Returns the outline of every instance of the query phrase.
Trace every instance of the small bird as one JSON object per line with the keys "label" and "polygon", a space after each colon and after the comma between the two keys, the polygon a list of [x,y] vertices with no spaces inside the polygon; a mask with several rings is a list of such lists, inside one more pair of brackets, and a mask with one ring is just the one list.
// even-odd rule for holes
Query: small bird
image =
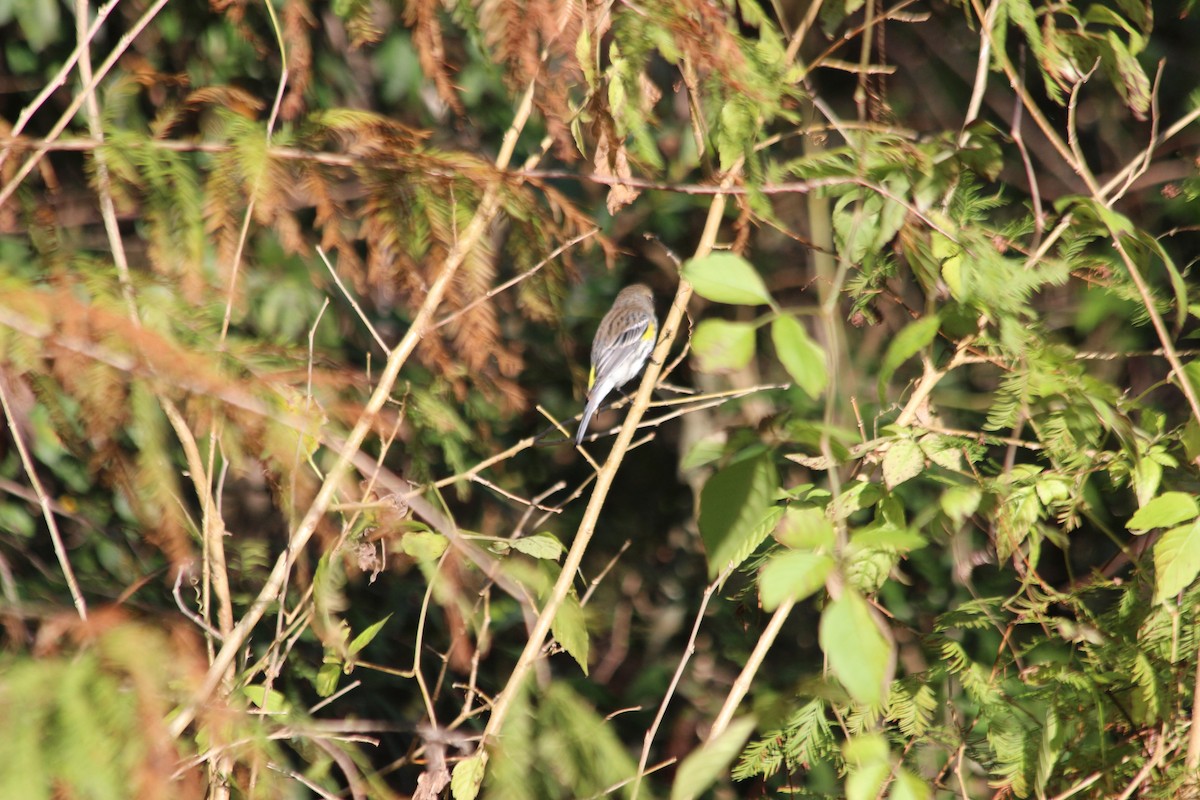
{"label": "small bird", "polygon": [[580,444],[592,417],[607,395],[633,379],[642,369],[654,346],[657,334],[657,322],[654,310],[653,295],[649,287],[643,284],[634,284],[622,290],[617,296],[612,307],[602,320],[593,340],[587,402],[576,436],[576,445]]}

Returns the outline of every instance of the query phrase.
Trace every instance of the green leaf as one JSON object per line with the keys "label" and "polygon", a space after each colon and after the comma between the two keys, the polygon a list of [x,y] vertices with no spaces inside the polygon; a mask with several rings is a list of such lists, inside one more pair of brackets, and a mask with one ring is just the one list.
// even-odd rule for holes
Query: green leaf
{"label": "green leaf", "polygon": [[1159,603],[1174,596],[1189,586],[1200,572],[1200,520],[1168,530],[1155,545],[1153,557],[1155,566],[1156,579],[1155,602]]}
{"label": "green leaf", "polygon": [[883,494],[882,488],[877,484],[866,481],[853,481],[849,486],[845,486],[840,493],[829,506],[828,514],[835,521],[845,519],[860,510],[873,506]]}
{"label": "green leaf", "polygon": [[321,666],[314,683],[316,691],[320,697],[330,697],[336,689],[343,670],[341,663],[335,659],[330,661],[327,656],[326,662]]}
{"label": "green leaf", "polygon": [[264,685],[249,685],[242,688],[242,693],[253,705],[267,713],[280,713],[290,711],[291,704],[282,693],[274,689],[268,690]]}
{"label": "green leaf", "polygon": [[543,532],[530,536],[509,540],[508,544],[515,550],[538,559],[557,561],[564,549],[563,544],[552,534],[548,532]]}
{"label": "green leaf", "polygon": [[390,613],[382,619],[366,628],[349,643],[348,650],[350,655],[355,655],[374,639],[392,615]]}
{"label": "green leaf", "polygon": [[895,336],[890,343],[881,365],[878,381],[878,392],[881,403],[885,398],[887,386],[897,369],[905,362],[917,354],[934,340],[941,326],[941,317],[935,313],[910,323]]}
{"label": "green leaf", "polygon": [[887,763],[890,759],[890,750],[887,740],[883,735],[876,733],[864,733],[848,739],[843,747],[843,755],[848,765],[859,766],[880,762]]}
{"label": "green leaf", "polygon": [[698,324],[692,338],[692,349],[696,362],[696,367],[699,371],[712,374],[732,371],[744,368],[753,358],[755,350],[755,326],[749,323],[728,321],[721,319],[705,319]]}
{"label": "green leaf", "polygon": [[788,506],[775,531],[775,539],[788,548],[811,550],[832,550],[835,539],[835,533],[833,525],[822,509],[814,507],[802,507]]}
{"label": "green leaf", "polygon": [[739,305],[751,305],[772,304],[772,299],[763,281],[753,266],[741,256],[721,251],[686,262],[683,267],[682,274],[700,296],[714,302]]}
{"label": "green leaf", "polygon": [[738,754],[754,729],[756,723],[754,717],[743,717],[732,722],[722,733],[691,752],[680,765],[670,795],[671,800],[691,800],[704,792],[720,777],[725,774],[734,757]]}
{"label": "green leaf", "polygon": [[928,785],[918,776],[904,768],[900,768],[888,796],[889,800],[930,800],[932,794]]}
{"label": "green leaf", "polygon": [[1196,518],[1200,513],[1200,508],[1192,495],[1178,491],[1165,493],[1152,499],[1132,516],[1126,526],[1128,530],[1141,533],[1154,528],[1169,527]]}
{"label": "green leaf", "polygon": [[709,576],[715,578],[730,562],[741,563],[771,531],[782,515],[783,509],[772,505],[779,481],[773,463],[768,456],[759,456],[735,463],[716,473],[707,481],[701,493],[698,525],[708,558]]}
{"label": "green leaf", "polygon": [[843,748],[843,755],[850,768],[846,783],[846,800],[873,800],[878,797],[891,772],[890,748],[885,737],[879,734],[869,733],[856,736],[848,740]]}
{"label": "green leaf", "polygon": [[928,434],[919,438],[919,443],[924,454],[930,461],[947,470],[954,472],[962,472],[964,468],[964,457],[962,440],[936,434]]}
{"label": "green leaf", "polygon": [[846,800],[876,800],[880,793],[891,772],[891,766],[885,762],[874,762],[851,769],[846,779]]}
{"label": "green leaf", "polygon": [[925,466],[925,456],[919,444],[911,439],[900,439],[892,443],[883,459],[883,475],[886,486],[891,489],[920,474]]}
{"label": "green leaf", "polygon": [[828,385],[828,378],[825,352],[809,336],[802,323],[789,315],[781,315],[772,322],[771,331],[773,343],[781,362],[792,378],[810,397],[818,398]]}
{"label": "green leaf", "polygon": [[928,544],[927,540],[919,533],[910,529],[898,527],[890,524],[881,524],[855,532],[850,539],[857,548],[888,549],[903,553],[922,548]]}
{"label": "green leaf", "polygon": [[892,670],[893,653],[891,644],[880,629],[865,599],[849,587],[843,589],[841,596],[831,602],[822,613],[819,628],[819,643],[828,658],[830,669],[855,700],[873,707],[880,706],[886,697],[885,684]]}
{"label": "green leaf", "polygon": [[680,461],[679,468],[680,472],[689,472],[717,461],[725,453],[728,435],[722,430],[703,437],[694,442]]}
{"label": "green leaf", "polygon": [[725,103],[720,112],[717,134],[717,147],[721,171],[728,171],[738,159],[745,154],[747,147],[754,139],[754,113],[744,98],[734,95],[733,99]]}
{"label": "green leaf", "polygon": [[1114,82],[1119,92],[1126,103],[1140,118],[1144,118],[1149,109],[1151,89],[1150,82],[1141,64],[1115,31],[1109,31],[1106,42],[1109,47],[1110,58],[1105,60],[1105,65],[1116,78]]}
{"label": "green leaf", "polygon": [[964,486],[953,486],[942,493],[939,501],[942,511],[959,525],[968,517],[975,513],[979,506],[982,499],[982,490],[976,486]]}
{"label": "green leaf", "polygon": [[769,560],[759,576],[760,594],[764,609],[772,611],[786,600],[791,599],[798,601],[808,597],[824,586],[825,580],[836,563],[827,555],[797,550],[781,552]]}
{"label": "green leaf", "polygon": [[487,751],[481,748],[473,755],[459,762],[453,770],[451,782],[451,790],[454,800],[475,800],[484,777],[488,758]]}
{"label": "green leaf", "polygon": [[421,562],[433,561],[441,557],[450,542],[440,534],[430,531],[413,531],[404,534],[400,542],[402,551],[407,555]]}
{"label": "green leaf", "polygon": [[556,613],[551,626],[551,632],[554,638],[579,665],[586,676],[588,672],[589,640],[584,613],[576,593],[571,589]]}

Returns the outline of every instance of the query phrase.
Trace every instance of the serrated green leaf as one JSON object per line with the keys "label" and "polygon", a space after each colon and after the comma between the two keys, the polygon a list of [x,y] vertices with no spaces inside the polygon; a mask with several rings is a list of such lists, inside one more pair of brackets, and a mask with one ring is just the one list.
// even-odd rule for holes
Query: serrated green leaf
{"label": "serrated green leaf", "polygon": [[802,323],[789,315],[781,315],[772,321],[771,330],[772,340],[780,361],[794,381],[811,397],[818,398],[828,385],[828,378],[825,352],[809,336]]}
{"label": "serrated green leaf", "polygon": [[366,628],[349,643],[348,650],[350,655],[356,654],[360,651],[373,640],[393,614],[389,614],[382,619]]}
{"label": "serrated green leaf", "polygon": [[682,270],[683,278],[691,284],[698,295],[714,302],[739,305],[772,304],[772,298],[758,273],[752,265],[742,257],[732,253],[722,251],[712,253],[700,258],[687,261]]}
{"label": "serrated green leaf", "polygon": [[564,545],[552,534],[548,532],[542,532],[531,536],[518,538],[507,541],[512,549],[538,559],[557,561],[564,549]]}
{"label": "serrated green leaf", "polygon": [[881,403],[885,398],[887,386],[897,369],[908,360],[917,354],[934,340],[941,326],[941,317],[935,313],[910,323],[894,337],[888,347],[881,365],[878,381],[878,392]]}
{"label": "serrated green leaf", "polygon": [[1153,558],[1155,566],[1155,602],[1159,603],[1174,596],[1189,586],[1200,572],[1200,519],[1189,524],[1180,526],[1167,531],[1154,546]]}
{"label": "serrated green leaf", "polygon": [[486,750],[480,749],[473,755],[459,762],[453,770],[451,781],[451,790],[454,800],[474,800],[477,796],[485,774],[488,757]]}
{"label": "serrated green leaf", "polygon": [[808,597],[824,586],[825,580],[836,563],[827,555],[797,550],[778,553],[768,561],[758,578],[763,608],[771,612],[787,599],[799,601]]}
{"label": "serrated green leaf", "polygon": [[1200,507],[1192,495],[1176,491],[1165,493],[1150,500],[1131,517],[1126,526],[1128,530],[1140,533],[1155,528],[1170,527],[1200,516]]}
{"label": "serrated green leaf", "polygon": [[697,369],[702,372],[713,374],[733,371],[746,367],[754,356],[756,327],[752,324],[718,319],[705,319],[698,324],[692,338],[692,351]]}
{"label": "serrated green leaf", "polygon": [[883,475],[886,486],[891,489],[920,474],[925,465],[925,457],[918,443],[909,439],[901,439],[892,443],[883,459]]}
{"label": "serrated green leaf", "polygon": [[709,575],[714,578],[732,561],[739,563],[746,558],[771,531],[784,511],[772,505],[779,481],[773,463],[768,456],[759,456],[733,464],[710,477],[701,492],[699,528],[708,558]]}
{"label": "serrated green leaf", "polygon": [[860,510],[873,506],[883,494],[882,488],[877,484],[866,481],[854,481],[848,486],[844,486],[840,494],[833,500],[828,508],[827,514],[834,521],[845,519]]}
{"label": "serrated green leaf", "polygon": [[753,731],[756,723],[754,717],[743,717],[732,722],[722,733],[691,752],[680,765],[671,790],[670,800],[691,800],[704,792],[719,778],[727,772],[729,765],[738,754]]}
{"label": "serrated green leaf", "polygon": [[777,541],[789,548],[809,550],[821,550],[832,551],[835,538],[835,531],[832,523],[822,509],[814,507],[802,507],[788,506],[778,524],[774,534]]}
{"label": "serrated green leaf", "polygon": [[552,621],[551,632],[554,638],[563,648],[580,666],[584,674],[588,675],[589,640],[585,615],[575,592],[571,590],[565,598]]}
{"label": "serrated green leaf", "polygon": [[891,644],[879,628],[865,599],[852,589],[843,588],[841,596],[831,602],[822,613],[819,628],[819,643],[828,658],[830,669],[854,699],[873,707],[881,705],[886,696],[885,685],[892,670],[893,653]]}
{"label": "serrated green leaf", "polygon": [[953,438],[936,434],[929,434],[920,438],[919,443],[923,452],[929,460],[941,467],[950,471],[957,472],[963,471],[964,465],[963,451],[961,441]]}

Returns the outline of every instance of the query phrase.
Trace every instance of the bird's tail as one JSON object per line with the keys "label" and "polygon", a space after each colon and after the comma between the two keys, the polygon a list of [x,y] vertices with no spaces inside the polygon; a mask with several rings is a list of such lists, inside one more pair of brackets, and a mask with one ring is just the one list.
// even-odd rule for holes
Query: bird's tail
{"label": "bird's tail", "polygon": [[577,447],[581,442],[587,431],[591,418],[612,389],[607,380],[595,384],[590,391],[583,415],[576,434],[575,441]]}

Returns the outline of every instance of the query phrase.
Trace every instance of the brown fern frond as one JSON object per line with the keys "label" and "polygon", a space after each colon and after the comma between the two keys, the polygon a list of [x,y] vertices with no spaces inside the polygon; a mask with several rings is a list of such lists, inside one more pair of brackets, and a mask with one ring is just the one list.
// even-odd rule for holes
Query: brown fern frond
{"label": "brown fern frond", "polygon": [[238,213],[244,199],[237,177],[237,160],[231,152],[224,152],[215,157],[205,185],[205,206],[204,211],[206,232],[216,243],[215,258],[219,284],[226,287],[231,282],[233,262],[237,249],[240,221]]}
{"label": "brown fern frond", "polygon": [[300,164],[297,186],[300,193],[307,198],[315,213],[314,225],[321,233],[321,247],[328,253],[338,253],[337,265],[340,275],[348,276],[356,287],[361,287],[365,276],[364,272],[365,266],[351,240],[349,227],[351,218],[349,210],[332,191],[332,171],[318,164],[309,162]]}
{"label": "brown fern frond", "polygon": [[311,31],[317,27],[317,21],[307,0],[287,0],[282,12],[283,32],[286,49],[288,80],[287,90],[280,107],[281,119],[292,120],[300,116],[306,105],[305,95],[312,81],[312,48],[310,39]]}
{"label": "brown fern frond", "polygon": [[583,85],[583,72],[576,56],[576,46],[583,24],[585,7],[581,0],[481,0],[477,7],[484,41],[496,60],[506,68],[506,80],[512,91],[521,91],[531,82],[535,83],[534,102],[555,142],[557,155],[567,162],[578,157],[569,126],[573,113],[570,106],[570,89]]}
{"label": "brown fern frond", "polygon": [[410,0],[405,5],[404,20],[411,30],[413,41],[423,73],[432,79],[440,99],[458,115],[465,114],[465,108],[450,77],[450,66],[446,54],[446,49],[438,13],[441,5],[439,0]]}

